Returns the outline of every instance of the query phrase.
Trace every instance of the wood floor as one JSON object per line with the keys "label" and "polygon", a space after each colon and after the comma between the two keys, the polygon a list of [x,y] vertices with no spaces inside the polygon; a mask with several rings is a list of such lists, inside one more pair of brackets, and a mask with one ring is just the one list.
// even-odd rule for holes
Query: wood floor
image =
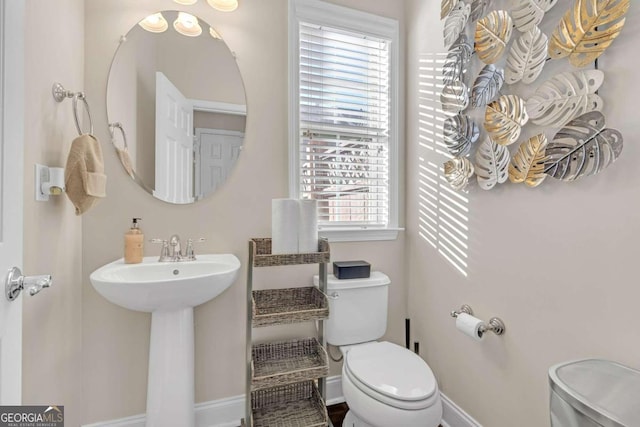
{"label": "wood floor", "polygon": [[331,405],[327,407],[329,417],[334,427],[342,427],[342,423],[345,416],[349,408],[346,403],[339,403],[341,404]]}

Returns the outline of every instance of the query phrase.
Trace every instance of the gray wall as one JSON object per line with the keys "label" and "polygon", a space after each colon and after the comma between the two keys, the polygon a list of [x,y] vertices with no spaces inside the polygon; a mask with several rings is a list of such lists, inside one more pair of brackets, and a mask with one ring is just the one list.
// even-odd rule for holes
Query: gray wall
{"label": "gray wall", "polygon": [[[608,126],[621,130],[625,140],[624,150],[617,163],[599,175],[571,183],[563,183],[549,179],[535,190],[510,183],[488,192],[474,187],[466,194],[467,202],[459,200],[457,209],[466,216],[465,244],[466,277],[447,260],[446,235],[438,237],[435,249],[420,228],[429,215],[424,207],[425,170],[432,170],[431,161],[439,168],[444,158],[429,148],[433,142],[427,131],[434,129],[429,117],[429,96],[420,84],[430,72],[427,61],[437,52],[443,52],[439,2],[424,0],[407,0],[408,51],[407,78],[407,222],[406,241],[409,281],[409,312],[414,324],[415,339],[422,341],[423,355],[436,373],[442,391],[483,425],[493,427],[537,427],[549,425],[547,371],[550,366],[563,361],[591,357],[611,359],[640,369],[640,343],[638,339],[635,304],[640,298],[640,288],[637,284],[637,239],[640,233],[637,211],[639,207],[640,170],[636,165],[640,152],[637,142],[640,133],[635,112],[640,89],[637,83],[637,45],[640,40],[640,11],[634,1],[621,35],[601,58],[600,67],[605,73],[605,81],[600,90]],[[468,303],[483,320],[497,314],[506,322],[507,332],[503,337],[489,336],[479,344],[457,332],[448,312]],[[560,0],[544,23],[552,27],[574,1]],[[434,194],[442,202],[455,206],[445,197],[454,198],[447,190],[441,189]],[[534,87],[554,73],[546,69]]]}
{"label": "gray wall", "polygon": [[25,73],[24,222],[24,274],[52,274],[53,285],[34,298],[27,295],[23,299],[23,403],[28,404],[59,404],[65,406],[65,416],[68,426],[80,425],[82,404],[81,373],[82,248],[81,243],[82,219],[74,215],[74,208],[65,195],[53,197],[49,202],[35,202],[34,197],[34,163],[63,167],[72,141],[78,135],[74,124],[71,99],[57,104],[51,94],[51,87],[56,80],[72,91],[84,90],[84,2],[80,0],[62,0],[54,2],[28,0],[26,4]]}
{"label": "gray wall", "polygon": [[[243,2],[235,12],[227,14],[215,11],[202,1],[193,6],[182,7],[171,1],[86,0],[85,87],[96,117],[105,118],[104,97],[109,65],[120,36],[144,17],[157,10],[181,8],[199,16],[217,28],[235,55],[246,87],[248,110],[244,148],[235,169],[220,190],[203,201],[191,206],[170,205],[155,199],[133,184],[123,171],[114,152],[109,149],[106,123],[101,118],[96,125],[97,136],[103,141],[108,179],[107,198],[84,216],[82,223],[82,355],[83,423],[112,419],[141,413],[145,410],[150,315],[126,310],[108,302],[95,292],[88,279],[89,274],[98,267],[122,256],[122,239],[132,217],[143,217],[142,228],[147,239],[154,237],[167,238],[175,232],[184,238],[204,236],[208,241],[198,250],[202,252],[229,252],[238,256],[243,264],[239,280],[218,298],[197,308],[195,312],[196,358],[196,401],[201,402],[242,394],[244,381],[245,285],[248,238],[270,235],[271,199],[288,196],[287,149],[287,1],[281,0]],[[368,259],[375,268],[385,272],[393,279],[387,339],[402,343],[404,318],[406,314],[406,289],[403,268],[404,239],[389,242],[333,244],[332,259]],[[294,286],[309,283],[314,270],[293,268],[260,272],[260,286]],[[338,3],[403,20],[403,8],[395,1],[342,0]],[[260,332],[259,339],[297,334],[296,329],[286,328]],[[160,248],[147,244],[144,253],[149,256],[159,254]],[[332,375],[339,374],[339,367],[333,366]]]}

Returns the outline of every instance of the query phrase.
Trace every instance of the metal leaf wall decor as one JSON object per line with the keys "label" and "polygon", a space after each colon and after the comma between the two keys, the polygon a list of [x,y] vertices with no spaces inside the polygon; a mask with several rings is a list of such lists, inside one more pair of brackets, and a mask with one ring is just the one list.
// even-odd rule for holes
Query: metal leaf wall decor
{"label": "metal leaf wall decor", "polygon": [[512,34],[513,22],[507,11],[503,10],[493,11],[476,23],[475,38],[476,51],[480,60],[486,64],[496,63],[505,51]]}
{"label": "metal leaf wall decor", "polygon": [[458,0],[442,0],[441,3],[441,20],[447,17],[457,4]]}
{"label": "metal leaf wall decor", "polygon": [[572,119],[590,111],[601,111],[604,101],[594,92],[602,85],[604,78],[604,73],[599,70],[578,71],[562,73],[544,82],[526,102],[527,111],[533,123],[537,125],[549,127],[560,127]]}
{"label": "metal leaf wall decor", "polygon": [[569,56],[570,63],[576,67],[584,67],[600,56],[620,33],[625,23],[624,17],[630,6],[630,0],[575,0],[574,6],[566,12],[561,21],[551,36],[548,49],[549,55],[553,60]]}
{"label": "metal leaf wall decor", "polygon": [[467,154],[471,146],[478,140],[480,133],[479,127],[469,116],[460,114],[448,118],[444,121],[443,130],[443,140],[449,153],[457,157],[463,156]]}
{"label": "metal leaf wall decor", "polygon": [[486,108],[484,126],[493,141],[501,145],[509,145],[515,142],[519,138],[522,128],[529,120],[524,101],[519,97],[515,95],[503,95],[497,100],[489,104]]}
{"label": "metal leaf wall decor", "polygon": [[466,158],[454,158],[444,163],[444,170],[445,178],[450,185],[456,190],[462,190],[468,185],[469,179],[474,175],[474,165]]}
{"label": "metal leaf wall decor", "polygon": [[526,32],[539,25],[542,21],[546,12],[550,10],[557,2],[557,0],[519,0],[517,5],[512,10],[512,15],[517,29],[522,32]]}
{"label": "metal leaf wall decor", "polygon": [[449,14],[446,19],[444,26],[444,44],[446,48],[449,48],[459,37],[463,32],[469,18],[470,10],[470,5],[466,4],[464,1],[460,0]]}
{"label": "metal leaf wall decor", "polygon": [[493,0],[472,0],[471,7],[470,17],[469,19],[471,23],[477,20],[481,17],[485,15],[486,11],[490,6]]}
{"label": "metal leaf wall decor", "polygon": [[486,190],[490,190],[498,184],[504,183],[508,177],[508,172],[510,157],[507,147],[495,143],[488,137],[478,148],[476,152],[476,158],[475,171],[480,188]]}
{"label": "metal leaf wall decor", "polygon": [[471,58],[474,51],[473,47],[470,43],[466,35],[463,32],[458,38],[449,48],[449,52],[459,51],[463,56],[461,57],[467,61]]}
{"label": "metal leaf wall decor", "polygon": [[546,153],[549,157],[545,163],[545,173],[557,179],[568,181],[573,181],[586,176],[597,174],[610,165],[619,157],[623,148],[623,137],[619,131],[605,128],[605,119],[602,113],[598,111],[593,111],[576,118],[569,123],[558,132],[551,143],[547,146]]}
{"label": "metal leaf wall decor", "polygon": [[466,52],[461,49],[454,49],[448,53],[442,69],[443,77],[443,82],[445,85],[453,83],[457,81],[463,81],[469,64],[469,56],[467,56]]}
{"label": "metal leaf wall decor", "polygon": [[547,176],[544,171],[547,158],[545,150],[548,144],[548,140],[545,134],[543,133],[532,137],[520,145],[517,152],[512,158],[509,167],[509,178],[512,183],[520,183],[524,182],[528,187],[535,187],[541,184],[545,180]]}
{"label": "metal leaf wall decor", "polygon": [[471,103],[473,107],[478,107],[485,106],[495,98],[498,94],[505,81],[504,70],[495,66],[494,64],[487,64],[480,72],[473,85],[471,96]]}
{"label": "metal leaf wall decor", "polygon": [[526,84],[529,84],[536,80],[542,71],[546,63],[548,39],[546,35],[537,27],[533,27],[532,29],[522,34],[512,45],[507,60],[505,74],[505,79],[508,84],[513,84],[521,81]]}
{"label": "metal leaf wall decor", "polygon": [[466,109],[469,103],[469,99],[468,90],[465,84],[460,81],[444,86],[441,95],[441,103],[443,111],[456,114]]}

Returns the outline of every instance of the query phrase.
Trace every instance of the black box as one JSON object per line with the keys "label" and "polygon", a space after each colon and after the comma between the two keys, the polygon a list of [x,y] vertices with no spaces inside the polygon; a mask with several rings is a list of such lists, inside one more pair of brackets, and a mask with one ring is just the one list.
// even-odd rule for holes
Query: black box
{"label": "black box", "polygon": [[336,278],[341,279],[351,279],[366,278],[370,277],[370,263],[362,260],[358,260],[356,261],[339,261],[333,262],[333,273]]}

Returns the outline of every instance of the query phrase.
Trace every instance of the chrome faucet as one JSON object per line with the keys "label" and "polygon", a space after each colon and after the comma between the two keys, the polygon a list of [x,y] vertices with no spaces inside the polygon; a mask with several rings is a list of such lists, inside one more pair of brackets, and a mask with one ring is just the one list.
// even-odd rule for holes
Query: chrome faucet
{"label": "chrome faucet", "polygon": [[161,254],[158,260],[160,262],[169,262],[192,261],[196,260],[195,252],[193,246],[193,242],[204,242],[205,238],[200,238],[195,240],[191,239],[188,239],[184,256],[181,247],[181,243],[179,235],[175,234],[170,237],[170,240],[158,239],[151,239],[150,242],[162,244]]}
{"label": "chrome faucet", "polygon": [[171,246],[170,256],[172,261],[181,261],[182,259],[182,253],[179,235],[175,234],[170,237],[169,241],[169,245]]}

